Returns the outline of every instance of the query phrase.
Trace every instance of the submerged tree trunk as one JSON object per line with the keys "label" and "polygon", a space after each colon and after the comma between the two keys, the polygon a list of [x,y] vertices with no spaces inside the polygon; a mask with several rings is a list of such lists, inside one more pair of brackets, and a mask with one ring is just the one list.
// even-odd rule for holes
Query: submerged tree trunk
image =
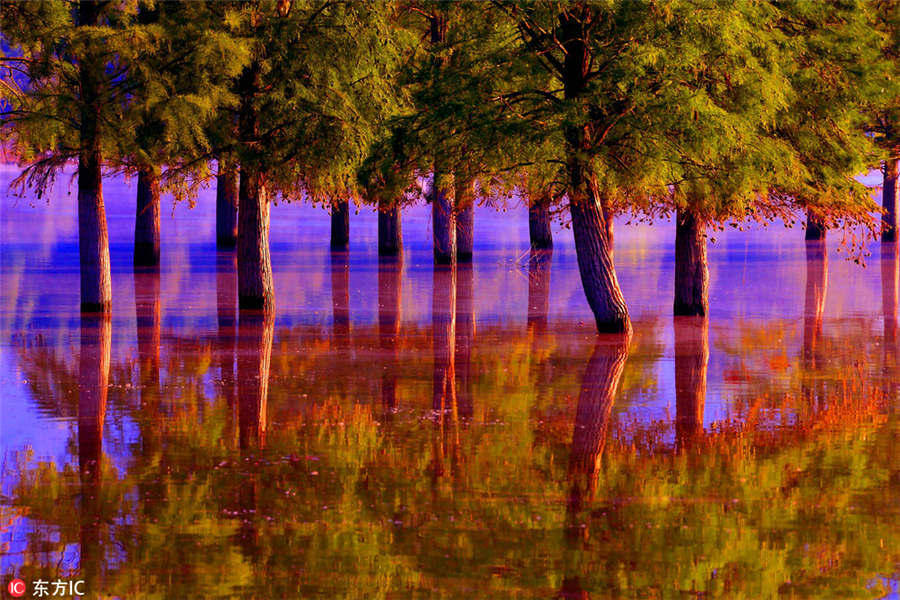
{"label": "submerged tree trunk", "polygon": [[[570,209],[578,264],[584,290],[600,333],[631,333],[631,325],[626,305],[614,269],[601,202],[587,156],[594,150],[593,129],[590,125],[571,125],[566,128],[566,155]],[[564,95],[568,101],[580,98],[587,86],[591,62],[586,43],[586,37],[578,11],[586,12],[587,8],[577,8],[560,16],[559,37],[566,51],[563,76]],[[585,104],[581,110],[589,111]]]}
{"label": "submerged tree trunk", "polygon": [[820,367],[818,342],[822,335],[822,327],[827,288],[827,254],[824,240],[807,241],[806,254],[806,287],[804,312],[803,363],[806,368],[813,369]]}
{"label": "submerged tree trunk", "polygon": [[331,212],[331,231],[330,246],[332,250],[347,250],[349,246],[349,228],[350,206],[349,200],[341,200],[332,205]]}
{"label": "submerged tree trunk", "polygon": [[708,336],[708,319],[704,317],[676,317],[674,321],[674,336],[676,407],[676,417],[675,424],[677,449],[686,450],[703,431],[703,425],[709,355]]}
{"label": "submerged tree trunk", "polygon": [[252,447],[263,447],[265,443],[267,424],[267,402],[271,355],[274,331],[274,312],[241,311],[238,323],[238,358],[237,362],[239,418],[239,445],[242,450]]}
{"label": "submerged tree trunk", "polygon": [[882,217],[882,241],[889,242],[897,241],[900,228],[900,210],[897,209],[900,202],[900,158],[891,158],[885,162],[883,170],[884,177],[883,182],[883,205],[884,213]]}
{"label": "submerged tree trunk", "polygon": [[453,208],[452,195],[452,178],[440,172],[436,166],[431,190],[434,260],[435,264],[450,264],[456,261],[456,214]]}
{"label": "submerged tree trunk", "polygon": [[396,389],[398,362],[400,327],[402,304],[402,261],[398,259],[383,259],[379,261],[378,280],[378,327],[380,347],[385,357],[386,364],[382,372],[381,388],[382,402],[382,409],[385,416],[393,415],[397,407]]}
{"label": "submerged tree trunk", "polygon": [[529,200],[529,229],[530,245],[533,250],[542,250],[551,249],[553,246],[549,197],[533,198]]}
{"label": "submerged tree trunk", "polygon": [[350,327],[349,272],[349,257],[347,252],[336,251],[331,253],[331,283],[333,318],[333,338],[335,346],[339,348],[345,348],[349,346]]}
{"label": "submerged tree trunk", "polygon": [[402,240],[401,209],[396,206],[385,206],[379,200],[378,221],[378,250],[379,256],[396,256],[402,253]]}
{"label": "submerged tree trunk", "polygon": [[434,266],[433,275],[432,318],[433,356],[433,391],[432,408],[435,419],[435,428],[433,442],[433,459],[430,467],[433,485],[446,473],[448,454],[452,463],[457,458],[458,444],[457,432],[455,428],[458,422],[458,410],[456,392],[455,362],[456,350],[456,286],[457,266],[455,262],[449,265]]}
{"label": "submerged tree trunk", "polygon": [[676,220],[674,315],[679,316],[708,316],[709,276],[707,258],[707,244],[704,224],[695,214],[685,211],[677,211]]}
{"label": "submerged tree trunk", "polygon": [[228,414],[226,447],[235,449],[238,436],[238,414],[235,371],[237,322],[237,285],[236,258],[233,252],[217,252],[216,274],[217,339],[218,343],[218,361],[220,393],[228,409]]}
{"label": "submerged tree trunk", "polygon": [[[102,187],[102,157],[100,139],[101,102],[102,60],[89,50],[78,65],[81,97],[80,149],[78,167],[78,207],[81,307],[82,312],[109,312],[111,308],[111,280],[108,233]],[[81,1],[78,5],[78,26],[94,26],[98,24],[100,7],[98,3]]]}
{"label": "submerged tree trunk", "polygon": [[884,328],[884,346],[889,359],[896,365],[898,349],[898,296],[900,296],[900,246],[894,242],[889,244],[882,244],[881,266],[882,284],[882,293]]}
{"label": "submerged tree trunk", "polygon": [[552,257],[552,250],[532,250],[529,259],[527,307],[527,327],[530,332],[540,335],[546,331],[548,323],[550,280],[550,269]]}
{"label": "submerged tree trunk", "polygon": [[158,266],[134,270],[135,317],[137,334],[140,402],[142,410],[146,412],[147,419],[142,419],[143,423],[151,422],[148,427],[141,426],[141,442],[145,455],[151,455],[158,446],[158,429],[153,421],[158,414],[160,399],[160,352],[161,330],[160,271]]}
{"label": "submerged tree trunk", "polygon": [[134,252],[133,261],[135,266],[154,266],[160,263],[160,204],[159,173],[157,168],[145,167],[139,171],[137,190],[137,199],[134,240]]}
{"label": "submerged tree trunk", "polygon": [[238,222],[239,170],[227,162],[225,158],[219,158],[219,171],[217,175],[216,204],[216,238],[217,248],[226,249],[234,248],[237,242]]}
{"label": "submerged tree trunk", "polygon": [[827,229],[823,218],[811,211],[807,211],[807,223],[806,227],[805,238],[807,241],[820,240],[825,240]]}
{"label": "submerged tree trunk", "polygon": [[457,271],[456,318],[455,371],[457,383],[457,402],[459,418],[469,420],[474,414],[473,383],[471,373],[471,357],[475,334],[474,273],[472,263],[458,265]]}
{"label": "submerged tree trunk", "polygon": [[456,235],[457,257],[459,261],[468,262],[472,261],[474,241],[474,181],[470,178],[457,175],[455,181]]}

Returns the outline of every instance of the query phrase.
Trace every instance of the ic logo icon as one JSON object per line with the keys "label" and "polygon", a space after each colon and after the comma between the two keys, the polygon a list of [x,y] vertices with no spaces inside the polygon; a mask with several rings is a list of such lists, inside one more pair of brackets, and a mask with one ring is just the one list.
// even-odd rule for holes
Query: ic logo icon
{"label": "ic logo icon", "polygon": [[25,594],[26,588],[26,584],[23,580],[19,579],[14,579],[9,582],[8,591],[10,595],[17,598],[21,597]]}

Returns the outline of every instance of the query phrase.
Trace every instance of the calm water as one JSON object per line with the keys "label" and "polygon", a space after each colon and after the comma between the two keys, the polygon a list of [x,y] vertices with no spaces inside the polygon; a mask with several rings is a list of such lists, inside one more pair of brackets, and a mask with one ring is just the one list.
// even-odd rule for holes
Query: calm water
{"label": "calm water", "polygon": [[873,244],[865,269],[836,252],[836,233],[823,260],[796,229],[721,233],[711,246],[712,314],[708,321],[671,318],[674,226],[617,224],[615,259],[636,331],[631,343],[596,336],[580,284],[570,231],[560,230],[553,255],[529,256],[525,208],[477,211],[475,264],[453,270],[432,268],[428,212],[411,208],[404,218],[404,261],[379,263],[375,248],[376,218],[368,209],[352,216],[350,254],[328,252],[328,217],[321,209],[287,204],[272,209],[272,244],[278,310],[274,320],[236,313],[234,259],[214,250],[213,196],[207,191],[193,210],[181,205],[164,210],[162,270],[132,272],[133,184],[106,182],[113,269],[113,313],[111,323],[79,317],[75,199],[64,179],[48,203],[2,198],[0,325],[0,553],[2,579],[84,579],[89,597],[142,598],[446,597],[451,598],[761,597],[897,597],[900,592],[900,409],[897,328],[898,254]]}

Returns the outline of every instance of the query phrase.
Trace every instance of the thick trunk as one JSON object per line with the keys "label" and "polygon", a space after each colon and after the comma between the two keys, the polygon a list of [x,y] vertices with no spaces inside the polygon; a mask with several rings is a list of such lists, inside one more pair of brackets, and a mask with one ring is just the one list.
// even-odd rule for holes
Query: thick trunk
{"label": "thick trunk", "polygon": [[218,248],[223,249],[234,248],[237,242],[238,226],[239,171],[235,166],[230,164],[224,159],[220,159],[216,193],[216,243]]}
{"label": "thick trunk", "polygon": [[242,174],[240,185],[239,219],[237,253],[238,279],[238,301],[240,309],[274,311],[275,301],[269,243],[269,205],[261,174],[246,171]]}
{"label": "thick trunk", "polygon": [[807,222],[805,236],[806,241],[825,240],[827,228],[824,221],[822,218],[811,211],[807,211]]}
{"label": "thick trunk", "polygon": [[687,449],[703,431],[703,425],[709,352],[708,341],[708,321],[706,317],[674,317],[674,336],[676,407],[676,417],[675,424],[677,448],[681,450]]}
{"label": "thick trunk", "polygon": [[400,208],[395,206],[389,207],[380,204],[378,214],[378,250],[379,256],[396,256],[402,253],[402,239],[401,212]]}
{"label": "thick trunk", "polygon": [[347,252],[336,251],[331,253],[331,285],[333,316],[333,342],[337,348],[345,348],[349,346],[350,325],[349,274],[349,256]]}
{"label": "thick trunk", "polygon": [[137,190],[137,199],[134,240],[134,254],[133,261],[135,266],[152,266],[159,265],[160,259],[160,203],[159,174],[157,169],[146,167],[139,171]]}
{"label": "thick trunk", "polygon": [[567,511],[570,529],[575,526],[574,520],[581,509],[585,499],[590,497],[595,487],[611,412],[616,392],[627,359],[630,333],[598,341],[586,367],[582,380],[578,401],[568,467],[568,471],[572,486],[569,494]]}
{"label": "thick trunk", "polygon": [[470,178],[457,175],[455,181],[456,236],[457,260],[470,263],[473,255],[474,237],[474,181]]}
{"label": "thick trunk", "polygon": [[822,336],[823,317],[827,288],[827,254],[824,240],[807,242],[806,253],[806,285],[804,315],[803,356],[803,363],[806,368],[814,369],[819,366],[820,350],[818,346],[818,342]]}
{"label": "thick trunk", "polygon": [[347,250],[349,246],[349,225],[350,209],[349,200],[342,200],[335,203],[331,209],[331,237],[330,245],[331,249],[340,251]]}
{"label": "thick trunk", "polygon": [[884,176],[883,185],[883,205],[884,213],[882,217],[882,242],[893,242],[897,241],[900,224],[900,211],[898,211],[898,202],[900,202],[900,158],[891,158],[885,162],[883,172]]}
{"label": "thick trunk", "polygon": [[529,205],[529,229],[530,245],[532,249],[539,250],[551,249],[553,246],[550,209],[550,201],[548,197],[542,198],[531,198]]}
{"label": "thick trunk", "polygon": [[397,407],[396,390],[400,328],[402,301],[402,261],[398,259],[383,259],[379,261],[378,280],[378,324],[380,348],[384,354],[386,365],[382,372],[382,411],[387,416],[392,415]]}
{"label": "thick trunk", "polygon": [[433,184],[431,193],[433,225],[433,237],[434,259],[435,264],[450,264],[456,261],[456,216],[452,203],[452,178],[442,173],[436,167],[433,179]]}
{"label": "thick trunk", "polygon": [[705,230],[703,222],[690,212],[679,211],[676,217],[674,316],[708,316],[709,273],[708,269]]}
{"label": "thick trunk", "polygon": [[[101,103],[100,92],[103,67],[101,60],[88,51],[83,60],[79,62],[79,71],[81,103],[80,144],[78,171],[78,205],[81,305],[82,312],[109,312],[111,308],[111,279],[108,234],[102,188],[102,160],[99,125],[101,118]],[[100,5],[88,2],[80,2],[78,6],[78,25],[83,26],[95,26],[98,22]]]}
{"label": "thick trunk", "polygon": [[475,335],[474,278],[473,265],[469,264],[458,264],[457,271],[456,331],[455,360],[457,387],[457,403],[459,416],[463,419],[470,419],[474,413],[473,384],[471,374],[471,356]]}
{"label": "thick trunk", "polygon": [[242,450],[252,447],[264,447],[267,427],[267,400],[271,355],[274,331],[274,312],[241,311],[238,324],[238,358],[237,362],[239,418],[239,443]]}

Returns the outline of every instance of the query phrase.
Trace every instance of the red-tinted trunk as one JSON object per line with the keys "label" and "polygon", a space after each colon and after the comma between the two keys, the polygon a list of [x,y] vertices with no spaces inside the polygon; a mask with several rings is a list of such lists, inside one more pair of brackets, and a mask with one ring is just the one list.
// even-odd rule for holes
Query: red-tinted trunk
{"label": "red-tinted trunk", "polygon": [[227,438],[227,448],[236,448],[238,425],[237,395],[235,374],[237,317],[237,284],[236,257],[234,252],[217,252],[216,269],[216,287],[218,360],[220,393],[228,409]]}
{"label": "red-tinted trunk", "polygon": [[241,311],[238,324],[238,358],[237,362],[239,418],[239,442],[241,450],[264,446],[267,427],[267,401],[271,354],[274,334],[274,312]]}
{"label": "red-tinted trunk", "polygon": [[677,447],[682,450],[689,448],[703,432],[703,426],[708,362],[709,358],[708,335],[708,320],[704,317],[676,317],[674,321],[674,335],[676,407],[676,417],[675,426]]}
{"label": "red-tinted trunk", "polygon": [[152,266],[159,265],[160,259],[160,203],[159,174],[156,168],[145,167],[140,170],[138,178],[133,260],[135,266]]}
{"label": "red-tinted trunk", "polygon": [[674,310],[675,316],[708,316],[709,277],[705,230],[703,222],[690,212],[679,211],[676,217]]}
{"label": "red-tinted trunk", "polygon": [[220,159],[216,193],[216,238],[217,248],[226,249],[234,248],[237,242],[238,226],[239,172],[235,165],[230,164],[226,159]]}
{"label": "red-tinted trunk", "polygon": [[457,402],[459,418],[470,419],[474,413],[473,383],[471,373],[471,356],[475,335],[474,276],[474,271],[471,263],[462,263],[457,266],[456,327],[455,362],[457,386]]}
{"label": "red-tinted trunk", "polygon": [[900,211],[898,211],[898,202],[900,202],[900,158],[891,158],[885,162],[883,170],[884,177],[883,182],[883,205],[884,213],[882,217],[882,241],[889,242],[897,241],[900,224]]}
{"label": "red-tinted trunk", "polygon": [[805,237],[806,241],[825,240],[827,230],[824,219],[812,211],[807,211],[807,220]]}
{"label": "red-tinted trunk", "polygon": [[382,372],[382,409],[386,416],[392,415],[397,407],[396,391],[401,314],[402,304],[402,261],[398,259],[383,259],[379,261],[378,280],[378,323],[380,347],[385,356],[386,365]]}
{"label": "red-tinted trunk", "polygon": [[349,288],[349,256],[347,252],[335,251],[331,253],[331,284],[333,315],[333,342],[337,348],[345,348],[349,346],[350,327]]}
{"label": "red-tinted trunk", "polygon": [[347,250],[349,246],[349,226],[350,208],[348,200],[343,200],[335,203],[331,209],[331,229],[330,246],[332,250]]}
{"label": "red-tinted trunk", "polygon": [[804,319],[803,354],[805,367],[815,370],[819,365],[821,352],[818,347],[818,343],[822,336],[823,317],[827,290],[827,271],[828,267],[826,246],[824,240],[814,240],[806,243],[806,289],[805,296]]}
{"label": "red-tinted trunk", "polygon": [[456,261],[449,265],[435,265],[433,276],[432,317],[433,349],[433,394],[432,407],[435,418],[435,428],[433,442],[433,457],[430,469],[433,483],[443,476],[448,468],[447,458],[454,459],[458,447],[455,428],[458,414],[456,392],[455,362],[456,346]]}
{"label": "red-tinted trunk", "polygon": [[900,246],[896,243],[883,243],[881,259],[882,289],[884,328],[884,343],[886,352],[896,365],[898,347],[898,296],[900,296]]}

